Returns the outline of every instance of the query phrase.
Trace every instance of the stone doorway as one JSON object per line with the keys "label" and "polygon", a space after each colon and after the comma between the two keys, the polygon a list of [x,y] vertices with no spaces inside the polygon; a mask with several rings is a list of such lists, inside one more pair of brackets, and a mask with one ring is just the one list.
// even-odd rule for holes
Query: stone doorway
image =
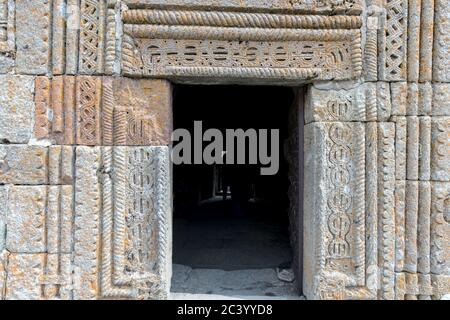
{"label": "stone doorway", "polygon": [[[204,164],[181,164],[173,166],[173,268],[171,293],[173,298],[199,297],[204,294],[222,297],[298,298],[301,292],[302,264],[299,260],[301,256],[301,227],[299,207],[301,195],[298,181],[300,176],[298,157],[302,150],[299,136],[303,128],[303,121],[298,123],[299,100],[303,100],[303,92],[289,87],[243,86],[196,86],[180,85],[174,87],[173,104],[174,129],[185,128],[194,136],[194,121],[202,121],[202,132],[214,127],[225,133],[225,129],[279,129],[278,172],[274,175],[260,175],[261,164],[254,165]],[[269,154],[277,151],[271,147]],[[246,145],[246,153],[251,146]]]}

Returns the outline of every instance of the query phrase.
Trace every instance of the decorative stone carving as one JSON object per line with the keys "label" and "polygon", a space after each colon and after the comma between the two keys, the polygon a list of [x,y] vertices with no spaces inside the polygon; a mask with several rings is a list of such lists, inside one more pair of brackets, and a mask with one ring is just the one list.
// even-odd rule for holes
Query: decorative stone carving
{"label": "decorative stone carving", "polygon": [[172,132],[171,87],[167,81],[155,80],[142,80],[120,79],[109,78],[104,80],[103,101],[103,145],[169,145],[171,132]]}
{"label": "decorative stone carving", "polygon": [[267,2],[248,0],[243,1],[233,0],[232,1],[226,0],[190,0],[188,4],[182,0],[123,0],[130,7],[134,7],[138,5],[150,7],[155,6],[184,7],[195,8],[208,7],[224,11],[236,10],[249,11],[257,11],[277,9],[281,11],[288,11],[324,14],[329,14],[333,12],[346,12],[349,14],[357,14],[361,13],[362,7],[362,0],[345,0],[336,2],[332,0],[313,0],[309,1],[297,0],[278,0]]}
{"label": "decorative stone carving", "polygon": [[71,299],[71,284],[70,255],[63,255],[59,261],[56,255],[43,253],[37,254],[14,254],[9,254],[8,265],[8,279],[5,296],[7,300],[19,300],[64,299]]}
{"label": "decorative stone carving", "polygon": [[122,56],[123,70],[125,74],[135,76],[163,76],[173,78],[185,78],[200,77],[212,79],[231,78],[248,78],[280,80],[331,79],[347,79],[360,77],[362,69],[361,35],[358,28],[361,24],[360,17],[346,17],[302,16],[261,13],[167,10],[138,10],[123,11],[124,33]]}
{"label": "decorative stone carving", "polygon": [[431,272],[434,274],[450,276],[450,233],[449,214],[450,192],[450,184],[447,182],[432,182],[432,195],[431,218],[431,255],[430,259],[431,263]]}
{"label": "decorative stone carving", "polygon": [[385,10],[385,14],[380,34],[379,59],[379,74],[380,80],[387,81],[405,81],[407,76],[407,34],[408,0],[387,0],[384,2]]}
{"label": "decorative stone carving", "polygon": [[36,81],[37,94],[35,99],[36,105],[34,133],[36,138],[49,138],[59,144],[100,145],[166,145],[170,144],[171,124],[171,88],[168,82],[160,80],[142,80],[120,79],[84,76],[68,77],[56,77],[51,80],[46,77],[38,77]]}
{"label": "decorative stone carving", "polygon": [[365,86],[359,86],[353,89],[347,90],[320,90],[313,86],[312,86],[308,92],[307,103],[308,104],[305,110],[305,119],[306,123],[318,121],[365,121],[366,117],[366,90]]}
{"label": "decorative stone carving", "polygon": [[380,287],[379,298],[392,300],[394,297],[394,284],[395,278],[394,274],[395,262],[395,216],[394,207],[395,199],[394,195],[395,181],[395,165],[394,142],[395,131],[393,123],[379,123],[378,126],[378,229],[378,260],[380,271]]}
{"label": "decorative stone carving", "polygon": [[15,186],[10,188],[9,193],[9,207],[7,215],[7,221],[8,231],[6,241],[6,246],[8,251],[16,253],[43,253],[46,249],[45,236],[45,226],[46,186]]}
{"label": "decorative stone carving", "polygon": [[437,181],[450,181],[450,117],[433,117],[431,124],[431,139],[432,143],[431,150],[431,176],[432,180]]}
{"label": "decorative stone carving", "polygon": [[48,159],[47,148],[37,146],[15,145],[0,145],[0,183],[7,184],[29,184],[37,185],[47,183],[48,179],[48,170],[47,163]]}
{"label": "decorative stone carving", "polygon": [[16,25],[16,34],[17,56],[16,55],[17,72],[24,74],[47,74],[51,65],[51,1],[45,0],[27,1],[29,0],[16,0],[16,20],[21,22]]}
{"label": "decorative stone carving", "polygon": [[[84,299],[97,297],[110,298],[167,298],[171,268],[169,264],[170,250],[169,240],[171,230],[167,221],[171,221],[170,210],[170,191],[168,152],[168,147],[77,147],[77,180],[75,216],[75,225],[77,229],[75,236],[75,276],[80,285],[75,288],[75,294]],[[100,277],[100,287],[97,287],[96,277]],[[102,224],[102,233],[98,232]],[[92,243],[93,238],[98,240]]]}
{"label": "decorative stone carving", "polygon": [[[305,145],[306,165],[310,165],[315,168],[310,172],[306,172],[305,185],[315,186],[316,190],[305,195],[305,219],[304,234],[307,245],[305,249],[305,282],[304,291],[310,297],[318,299],[337,298],[358,299],[374,297],[375,291],[376,276],[373,263],[366,264],[366,251],[365,240],[367,227],[371,231],[372,216],[366,217],[365,212],[365,162],[364,158],[365,146],[364,134],[365,130],[364,125],[359,123],[331,123],[313,123],[305,126]],[[312,212],[322,212],[318,215]]]}
{"label": "decorative stone carving", "polygon": [[105,36],[106,14],[106,9],[105,0],[81,0],[80,7],[80,15],[79,58],[79,72],[82,74],[101,74],[104,70],[104,46]]}

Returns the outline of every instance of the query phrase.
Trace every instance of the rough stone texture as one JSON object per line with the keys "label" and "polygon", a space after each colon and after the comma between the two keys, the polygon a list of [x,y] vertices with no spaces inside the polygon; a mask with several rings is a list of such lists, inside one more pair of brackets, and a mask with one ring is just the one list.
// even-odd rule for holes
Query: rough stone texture
{"label": "rough stone texture", "polygon": [[35,146],[17,145],[0,145],[0,183],[7,184],[29,184],[38,185],[47,183],[48,178],[47,175],[48,169],[47,165],[48,155],[47,148]]}
{"label": "rough stone texture", "polygon": [[20,76],[0,75],[0,141],[6,141],[10,143],[27,143],[31,136],[31,132],[33,120],[34,105],[33,101],[34,85],[32,77],[24,76]]}
{"label": "rough stone texture", "polygon": [[5,297],[9,300],[37,300],[41,299],[41,285],[40,281],[45,263],[45,254],[42,253],[38,254],[9,254],[6,294]]}

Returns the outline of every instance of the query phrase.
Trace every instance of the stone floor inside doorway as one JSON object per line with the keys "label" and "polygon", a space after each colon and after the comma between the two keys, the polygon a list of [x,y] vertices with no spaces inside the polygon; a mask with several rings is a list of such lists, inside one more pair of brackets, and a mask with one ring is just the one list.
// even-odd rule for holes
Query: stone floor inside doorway
{"label": "stone floor inside doorway", "polygon": [[171,294],[171,299],[302,299],[298,294],[296,281],[285,281],[292,275],[286,267],[292,258],[288,235],[285,224],[275,220],[268,220],[263,212],[254,212],[263,210],[265,204],[249,203],[245,214],[231,214],[227,207],[232,205],[230,201],[226,201],[225,207],[221,198],[216,198],[205,204],[200,212],[196,212],[195,216],[174,219],[174,245],[173,270]]}

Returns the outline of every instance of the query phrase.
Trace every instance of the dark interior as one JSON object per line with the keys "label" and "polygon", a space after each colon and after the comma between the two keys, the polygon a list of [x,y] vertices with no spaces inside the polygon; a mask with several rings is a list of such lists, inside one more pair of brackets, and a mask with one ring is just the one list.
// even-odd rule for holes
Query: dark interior
{"label": "dark interior", "polygon": [[203,130],[210,128],[224,129],[249,128],[280,129],[280,165],[278,173],[272,176],[260,176],[259,171],[260,165],[174,165],[173,171],[174,191],[174,232],[173,263],[189,266],[193,268],[206,268],[226,270],[273,268],[283,265],[291,265],[292,255],[289,239],[288,192],[287,164],[284,158],[283,142],[287,137],[288,112],[294,101],[294,89],[285,87],[241,86],[199,86],[179,85],[174,88],[174,129],[183,128],[193,131],[193,120],[203,120]]}

